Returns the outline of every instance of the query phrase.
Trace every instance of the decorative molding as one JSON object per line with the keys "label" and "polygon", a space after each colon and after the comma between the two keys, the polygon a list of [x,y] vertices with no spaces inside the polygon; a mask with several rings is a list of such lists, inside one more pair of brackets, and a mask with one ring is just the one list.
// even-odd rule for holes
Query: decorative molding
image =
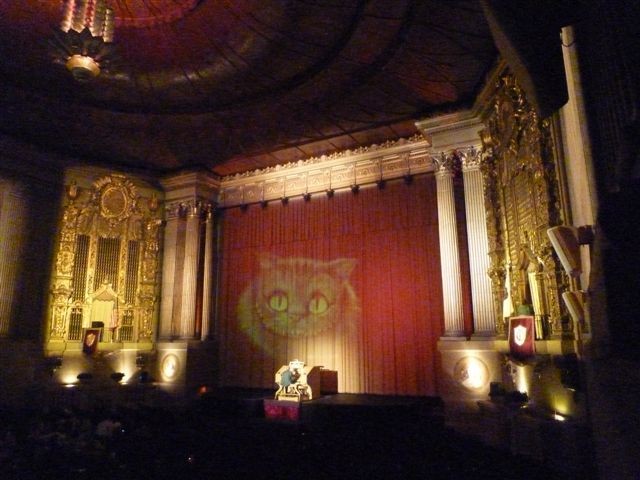
{"label": "decorative molding", "polygon": [[[513,75],[505,72],[497,82],[493,108],[486,120],[487,128],[481,132],[482,148],[479,161],[484,180],[484,190],[490,262],[489,272],[492,282],[494,305],[498,318],[504,319],[503,308],[506,299],[514,307],[529,305],[534,309],[538,328],[546,336],[558,337],[572,334],[570,325],[562,319],[567,317],[559,299],[568,284],[550,247],[546,231],[550,227],[562,223],[555,153],[549,121],[539,119]],[[504,325],[499,321],[498,333],[505,334]]]}
{"label": "decorative molding", "polygon": [[[161,249],[162,220],[157,191],[145,188],[143,197],[133,180],[123,175],[114,173],[100,177],[91,183],[88,178],[69,177],[64,190],[65,196],[52,283],[53,287],[49,324],[51,340],[79,341],[81,328],[90,320],[91,304],[91,295],[95,290],[95,279],[109,280],[118,294],[116,313],[121,327],[125,318],[130,319],[132,331],[124,341],[148,341],[152,337],[154,312],[157,294],[159,271],[158,253]],[[100,242],[105,242],[105,253],[100,262],[97,254]]]}
{"label": "decorative molding", "polygon": [[219,206],[226,207],[261,202],[289,197],[347,188],[356,185],[372,184],[381,181],[434,171],[428,143],[422,135],[417,134],[407,139],[402,139],[334,153],[286,164],[229,176],[221,178]]}

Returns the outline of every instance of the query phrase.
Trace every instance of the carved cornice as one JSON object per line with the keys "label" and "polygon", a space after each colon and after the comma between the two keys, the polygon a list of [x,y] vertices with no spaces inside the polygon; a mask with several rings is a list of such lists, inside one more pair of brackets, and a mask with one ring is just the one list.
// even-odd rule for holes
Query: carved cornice
{"label": "carved cornice", "polygon": [[191,217],[195,217],[208,218],[214,211],[217,205],[216,203],[200,198],[193,198],[188,200],[170,202],[165,204],[165,214],[167,219],[173,219]]}
{"label": "carved cornice", "polygon": [[386,180],[433,171],[433,166],[429,151],[429,145],[422,135],[417,134],[409,138],[343,151],[277,166],[224,177],[221,182],[220,206],[228,207],[326,191],[374,183],[380,180]]}

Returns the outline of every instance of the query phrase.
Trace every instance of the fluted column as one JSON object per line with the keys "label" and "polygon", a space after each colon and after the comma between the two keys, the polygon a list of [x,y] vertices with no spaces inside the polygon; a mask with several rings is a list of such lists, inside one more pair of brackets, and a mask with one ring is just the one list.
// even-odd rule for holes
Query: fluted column
{"label": "fluted column", "polygon": [[490,267],[486,212],[484,206],[483,178],[480,169],[480,152],[473,147],[461,153],[464,185],[470,272],[474,326],[474,334],[481,336],[491,336],[495,334],[496,328],[495,315],[493,309],[493,298],[491,280],[488,274]]}
{"label": "fluted column", "polygon": [[445,337],[454,337],[464,335],[464,322],[460,262],[458,244],[453,177],[453,157],[441,153],[441,157],[434,157],[435,174],[437,187],[437,199],[441,264],[444,311]]}
{"label": "fluted column", "polygon": [[164,247],[162,277],[162,290],[160,312],[160,324],[159,333],[161,338],[167,338],[171,337],[177,333],[174,326],[173,314],[174,304],[174,283],[176,271],[176,260],[178,233],[178,223],[180,220],[180,211],[178,206],[173,205],[167,208],[167,220],[164,235]]}
{"label": "fluted column", "polygon": [[25,201],[22,197],[19,188],[11,184],[3,184],[4,193],[0,197],[0,338],[9,335],[11,326],[12,314],[15,309],[16,295],[19,285],[17,275],[19,268],[19,262],[22,257],[21,252],[24,239],[24,220],[27,216]]}
{"label": "fluted column", "polygon": [[196,311],[198,272],[198,267],[200,240],[200,219],[201,207],[198,202],[188,206],[186,225],[186,231],[184,257],[184,263],[182,287],[182,305],[180,319],[180,336],[183,338],[192,338],[195,336]]}
{"label": "fluted column", "polygon": [[213,250],[215,242],[214,233],[214,229],[213,206],[209,205],[206,212],[205,235],[204,268],[202,312],[202,324],[201,337],[203,340],[209,337],[210,333],[211,307],[212,291],[213,281],[212,277],[213,271]]}

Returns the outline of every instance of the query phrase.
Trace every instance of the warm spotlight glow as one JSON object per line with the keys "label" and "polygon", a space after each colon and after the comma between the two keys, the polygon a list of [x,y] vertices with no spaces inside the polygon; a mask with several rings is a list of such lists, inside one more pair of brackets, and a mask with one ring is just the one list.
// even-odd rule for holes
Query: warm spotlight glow
{"label": "warm spotlight glow", "polygon": [[477,357],[464,357],[458,361],[454,369],[454,378],[465,387],[473,390],[477,390],[487,386],[489,379],[489,371],[485,363]]}
{"label": "warm spotlight glow", "polygon": [[161,366],[161,370],[162,376],[165,381],[173,381],[178,375],[180,368],[180,363],[178,357],[174,354],[168,354],[163,358]]}
{"label": "warm spotlight glow", "polygon": [[67,371],[62,374],[60,378],[61,382],[67,386],[75,384],[78,381],[77,376],[80,373],[76,371]]}
{"label": "warm spotlight glow", "polygon": [[527,370],[526,366],[516,365],[515,385],[517,391],[529,394],[530,388],[530,379]]}

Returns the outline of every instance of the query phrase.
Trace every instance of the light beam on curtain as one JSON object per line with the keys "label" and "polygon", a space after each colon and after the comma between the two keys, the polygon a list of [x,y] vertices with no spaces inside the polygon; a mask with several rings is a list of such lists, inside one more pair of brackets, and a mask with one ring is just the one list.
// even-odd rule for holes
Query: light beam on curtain
{"label": "light beam on curtain", "polygon": [[435,185],[434,177],[426,174],[408,185],[402,182],[389,182],[384,189],[364,188],[357,195],[340,191],[331,198],[316,195],[308,202],[292,200],[285,206],[276,201],[263,208],[255,204],[246,209],[226,209],[221,220],[222,239],[220,264],[219,308],[217,313],[221,379],[221,385],[258,388],[273,388],[275,370],[295,358],[338,371],[339,390],[343,392],[400,395],[436,395],[436,342],[442,332],[442,298]]}

